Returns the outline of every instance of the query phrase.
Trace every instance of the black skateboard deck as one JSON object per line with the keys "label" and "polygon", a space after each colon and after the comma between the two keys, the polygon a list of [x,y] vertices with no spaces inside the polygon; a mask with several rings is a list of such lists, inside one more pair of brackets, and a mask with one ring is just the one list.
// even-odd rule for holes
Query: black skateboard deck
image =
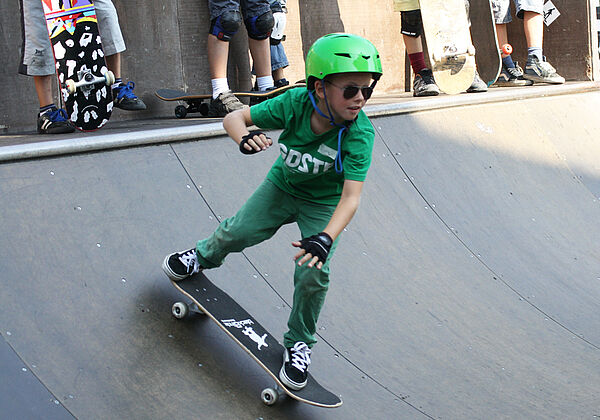
{"label": "black skateboard deck", "polygon": [[211,282],[204,274],[201,273],[179,282],[171,281],[177,290],[184,294],[193,303],[176,302],[172,308],[173,315],[177,318],[182,318],[191,312],[199,312],[204,314],[213,321],[257,362],[272,378],[276,384],[276,388],[265,388],[261,394],[262,401],[268,405],[274,404],[283,393],[296,400],[319,407],[332,408],[341,406],[342,402],[339,397],[322,387],[309,373],[307,385],[302,390],[296,391],[286,388],[279,379],[279,372],[282,367],[284,347],[255,319],[231,297]]}
{"label": "black skateboard deck", "polygon": [[[175,116],[178,118],[184,118],[191,113],[199,113],[204,117],[208,116],[209,102],[213,94],[196,94],[188,93],[184,91],[176,89],[159,89],[154,93],[158,98],[165,101],[184,101],[188,106],[178,105],[175,109]],[[256,91],[236,92],[232,92],[236,97],[241,98],[245,97],[258,98],[265,100],[281,94],[290,89],[306,87],[306,83],[295,83],[267,91],[261,92]]]}
{"label": "black skateboard deck", "polygon": [[111,91],[111,85],[115,79],[113,73],[107,68],[102,47],[94,4],[93,0],[65,0],[60,2],[49,0],[41,0],[43,5],[49,37],[52,45],[59,85],[67,114],[75,127],[83,131],[93,131],[103,126],[110,118],[113,107],[113,101]]}
{"label": "black skateboard deck", "polygon": [[475,46],[476,56],[477,70],[482,80],[489,86],[493,84],[497,79],[501,70],[501,57],[499,49],[492,7],[490,0],[470,1],[471,34]]}

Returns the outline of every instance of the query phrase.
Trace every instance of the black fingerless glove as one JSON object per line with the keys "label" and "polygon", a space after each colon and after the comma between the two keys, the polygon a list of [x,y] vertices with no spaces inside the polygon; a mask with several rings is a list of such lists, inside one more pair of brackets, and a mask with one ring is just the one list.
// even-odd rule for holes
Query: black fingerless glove
{"label": "black fingerless glove", "polygon": [[306,253],[310,253],[314,257],[316,256],[320,262],[325,263],[332,245],[333,241],[329,234],[322,232],[321,233],[305,238],[300,241],[302,249],[304,249]]}
{"label": "black fingerless glove", "polygon": [[259,131],[251,131],[250,133],[242,137],[242,140],[239,145],[240,151],[241,153],[246,154],[254,154],[260,152],[252,148],[248,150],[243,146],[256,135],[264,134],[263,132]]}

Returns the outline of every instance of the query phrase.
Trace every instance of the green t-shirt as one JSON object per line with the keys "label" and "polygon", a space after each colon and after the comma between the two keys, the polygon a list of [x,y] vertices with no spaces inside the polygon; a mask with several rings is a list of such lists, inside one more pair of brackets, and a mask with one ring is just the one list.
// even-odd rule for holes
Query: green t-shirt
{"label": "green t-shirt", "polygon": [[374,130],[366,114],[361,110],[355,122],[342,135],[342,148],[343,172],[339,175],[335,170],[335,160],[337,152],[339,127],[335,127],[323,134],[317,136],[311,128],[310,120],[313,109],[307,90],[303,88],[294,88],[276,97],[250,107],[253,124],[263,129],[283,129],[278,141],[280,154],[267,176],[278,187],[296,197],[313,202],[330,205],[337,205],[342,192],[344,180],[364,181],[370,164],[374,140]]}

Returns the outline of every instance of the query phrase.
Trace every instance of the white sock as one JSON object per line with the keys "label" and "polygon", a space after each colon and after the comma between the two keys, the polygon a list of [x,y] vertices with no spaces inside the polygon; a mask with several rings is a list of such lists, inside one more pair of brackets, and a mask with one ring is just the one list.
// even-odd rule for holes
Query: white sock
{"label": "white sock", "polygon": [[260,91],[264,91],[270,88],[274,87],[274,81],[271,75],[267,76],[257,77],[257,82],[258,90]]}
{"label": "white sock", "polygon": [[218,78],[216,79],[211,79],[212,89],[212,95],[213,99],[217,99],[218,95],[225,91],[229,90],[229,88],[227,78]]}

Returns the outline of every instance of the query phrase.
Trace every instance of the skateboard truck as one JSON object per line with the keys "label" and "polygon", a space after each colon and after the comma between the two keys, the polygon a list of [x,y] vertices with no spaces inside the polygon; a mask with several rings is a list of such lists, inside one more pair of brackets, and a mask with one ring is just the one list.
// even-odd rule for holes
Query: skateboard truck
{"label": "skateboard truck", "polygon": [[80,70],[77,74],[78,78],[77,82],[72,79],[65,80],[65,88],[69,94],[74,94],[79,87],[86,97],[96,84],[105,84],[108,86],[112,85],[115,81],[115,77],[112,71],[104,71],[102,77],[95,76],[91,71],[86,69],[87,70]]}
{"label": "skateboard truck", "polygon": [[437,62],[447,62],[451,61],[456,60],[461,56],[465,56],[466,55],[471,56],[475,56],[475,48],[472,44],[465,49],[459,50],[455,45],[451,45],[444,47],[443,51],[433,51],[432,56],[433,60]]}
{"label": "skateboard truck", "polygon": [[182,319],[188,316],[190,313],[194,313],[204,315],[204,312],[193,303],[188,304],[184,302],[175,302],[172,306],[172,315],[177,319]]}
{"label": "skateboard truck", "polygon": [[187,99],[189,100],[184,100],[188,106],[181,105],[175,106],[175,114],[176,118],[181,119],[185,118],[188,113],[199,113],[203,116],[208,116],[209,110],[209,105],[202,100],[194,99]]}

